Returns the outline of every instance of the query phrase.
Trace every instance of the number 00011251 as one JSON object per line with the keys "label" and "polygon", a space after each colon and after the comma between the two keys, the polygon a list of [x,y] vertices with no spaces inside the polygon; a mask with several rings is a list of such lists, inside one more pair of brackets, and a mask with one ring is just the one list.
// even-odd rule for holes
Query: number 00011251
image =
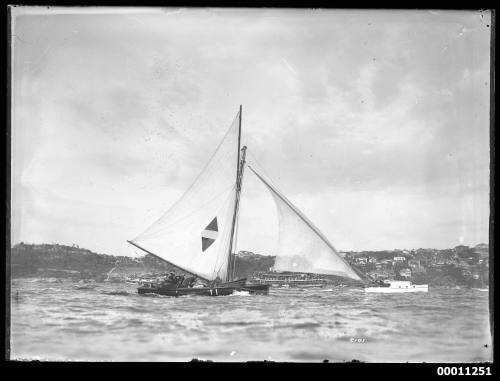
{"label": "number 00011251", "polygon": [[451,375],[451,376],[462,375],[466,376],[470,375],[474,376],[481,375],[491,376],[491,371],[489,366],[483,366],[461,367],[456,367],[452,366],[452,367],[447,366],[445,367],[437,367],[437,374],[446,376]]}

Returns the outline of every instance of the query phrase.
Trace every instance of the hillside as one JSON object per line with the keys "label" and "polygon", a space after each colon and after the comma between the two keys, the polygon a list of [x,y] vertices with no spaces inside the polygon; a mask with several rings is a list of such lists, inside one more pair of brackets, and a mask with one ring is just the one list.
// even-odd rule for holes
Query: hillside
{"label": "hillside", "polygon": [[[489,250],[487,245],[481,244],[471,248],[464,246],[458,246],[452,249],[438,250],[434,249],[370,251],[343,253],[346,260],[363,272],[376,277],[397,277],[402,269],[410,270],[409,280],[419,283],[427,283],[431,285],[450,286],[461,285],[465,286],[482,287],[488,284],[489,273],[487,257]],[[103,280],[107,278],[123,279],[128,275],[135,275],[139,276],[169,272],[185,273],[183,271],[149,254],[138,258],[100,254],[74,246],[67,246],[55,244],[28,244],[20,243],[11,249],[11,277],[48,277]],[[258,254],[241,250],[235,257],[235,278],[251,278],[254,273],[269,271],[274,265],[275,257]],[[347,283],[345,278],[331,277],[332,283]]]}
{"label": "hillside", "polygon": [[[13,247],[11,251],[11,277],[61,277],[85,279],[104,279],[108,277],[122,277],[133,274],[141,275],[173,271],[184,273],[183,271],[149,254],[138,258],[100,254],[74,246],[69,246],[54,244],[42,244],[38,245],[21,243]],[[275,257],[253,254],[236,256],[236,277],[250,277],[256,271],[264,271],[273,266]]]}
{"label": "hillside", "polygon": [[168,264],[150,255],[138,258],[100,254],[74,246],[67,246],[55,244],[47,244],[35,245],[22,243],[13,247],[11,251],[11,277],[47,277],[92,278],[98,279],[107,277],[108,273],[114,276],[120,276],[138,273],[165,272],[173,269]]}
{"label": "hillside", "polygon": [[273,256],[267,256],[253,253],[249,252],[239,252],[235,259],[235,278],[250,278],[255,272],[264,271],[268,271],[273,265],[274,267],[275,257]]}

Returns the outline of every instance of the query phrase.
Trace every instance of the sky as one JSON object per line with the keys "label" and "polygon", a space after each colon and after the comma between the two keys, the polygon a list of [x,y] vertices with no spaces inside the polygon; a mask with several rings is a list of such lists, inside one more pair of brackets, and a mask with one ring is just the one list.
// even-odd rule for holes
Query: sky
{"label": "sky", "polygon": [[[428,248],[445,248],[489,242],[489,195],[490,11],[421,11],[272,9],[92,8],[14,7],[12,13],[12,120],[11,242],[75,244],[100,253],[135,256],[141,254],[127,244],[159,217],[183,194],[209,159],[242,104],[242,141],[248,146],[249,158],[341,251]],[[277,246],[278,219],[271,195],[249,170],[245,171],[237,248],[271,255]]]}

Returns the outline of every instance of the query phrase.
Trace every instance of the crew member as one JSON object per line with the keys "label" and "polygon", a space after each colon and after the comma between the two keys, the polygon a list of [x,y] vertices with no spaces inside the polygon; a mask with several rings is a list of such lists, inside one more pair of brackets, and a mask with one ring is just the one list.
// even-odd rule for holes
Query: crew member
{"label": "crew member", "polygon": [[191,288],[194,283],[196,277],[190,276],[184,280],[183,287],[186,287]]}

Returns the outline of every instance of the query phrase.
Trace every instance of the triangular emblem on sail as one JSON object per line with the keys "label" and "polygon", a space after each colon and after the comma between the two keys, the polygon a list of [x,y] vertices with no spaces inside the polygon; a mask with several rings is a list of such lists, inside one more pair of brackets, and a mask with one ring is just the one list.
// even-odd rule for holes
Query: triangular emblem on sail
{"label": "triangular emblem on sail", "polygon": [[201,237],[202,235],[202,251],[204,252],[214,243],[218,236],[218,232],[217,217],[215,217],[207,226],[202,232]]}
{"label": "triangular emblem on sail", "polygon": [[[238,142],[239,136],[239,112],[216,150],[202,171],[183,195],[165,214],[142,233],[130,242],[131,243],[169,262],[182,269],[197,275],[202,278],[212,280],[218,277],[224,279],[227,273],[229,248],[233,217],[236,199],[236,178],[239,150]],[[200,237],[203,243],[200,248]]]}

